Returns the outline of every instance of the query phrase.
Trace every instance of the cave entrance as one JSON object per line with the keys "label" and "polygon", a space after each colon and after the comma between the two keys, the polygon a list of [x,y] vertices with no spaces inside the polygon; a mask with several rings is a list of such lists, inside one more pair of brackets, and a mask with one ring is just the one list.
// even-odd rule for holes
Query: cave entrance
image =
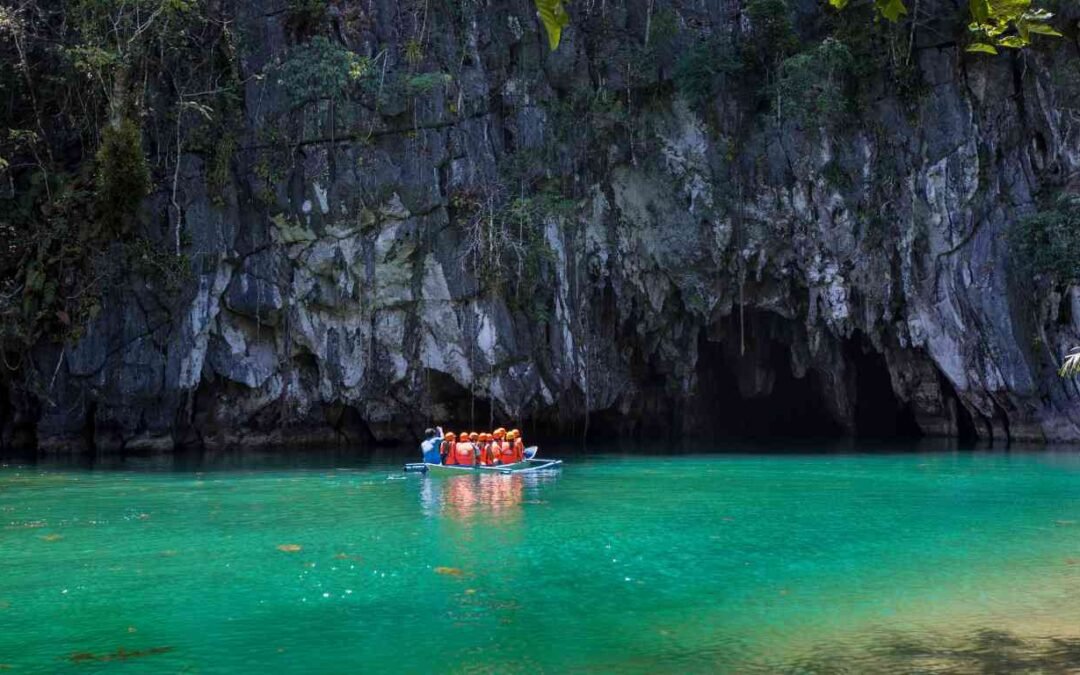
{"label": "cave entrance", "polygon": [[914,438],[922,435],[914,414],[910,406],[900,401],[895,394],[884,355],[872,349],[859,335],[845,343],[844,355],[848,369],[854,370],[854,386],[853,391],[855,434],[864,437],[891,437]]}
{"label": "cave entrance", "polygon": [[844,428],[829,409],[822,394],[823,384],[817,371],[808,371],[798,378],[793,371],[790,348],[783,338],[787,330],[778,325],[779,316],[762,313],[747,314],[744,337],[747,350],[743,351],[738,327],[724,332],[719,340],[702,337],[699,342],[696,393],[689,404],[685,421],[687,434],[702,437],[830,437],[844,434]]}
{"label": "cave entrance", "polygon": [[[802,324],[774,313],[746,309],[740,323],[737,312],[713,327],[710,335],[699,338],[695,393],[688,403],[683,420],[684,432],[702,438],[736,437],[815,438],[846,436],[893,438],[910,438],[922,435],[912,409],[896,397],[885,357],[859,335],[835,345],[842,367],[824,369],[807,364],[807,337]],[[801,365],[793,362],[792,354],[802,352]]]}
{"label": "cave entrance", "polygon": [[482,397],[461,385],[449,374],[429,369],[424,375],[430,403],[430,416],[432,423],[441,424],[446,432],[452,431],[456,433],[472,430],[480,431],[489,427],[493,419],[493,412],[490,400]]}

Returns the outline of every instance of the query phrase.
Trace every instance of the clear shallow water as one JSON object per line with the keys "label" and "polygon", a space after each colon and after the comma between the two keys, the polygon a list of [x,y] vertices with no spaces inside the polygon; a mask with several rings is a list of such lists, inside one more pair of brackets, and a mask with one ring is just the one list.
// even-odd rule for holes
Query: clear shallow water
{"label": "clear shallow water", "polygon": [[0,468],[0,663],[14,672],[320,672],[393,671],[508,672],[562,671],[647,672],[1067,672],[1080,666],[1080,453],[959,453],[573,457],[560,474],[435,478],[399,474],[399,458],[359,465],[346,454],[296,463],[288,456],[234,457],[211,463],[138,459],[107,471],[9,464]]}

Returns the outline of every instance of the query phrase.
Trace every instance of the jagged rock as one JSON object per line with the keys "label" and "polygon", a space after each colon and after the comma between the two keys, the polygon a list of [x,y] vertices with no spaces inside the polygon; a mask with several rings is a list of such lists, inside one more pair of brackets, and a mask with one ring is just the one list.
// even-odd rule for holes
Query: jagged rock
{"label": "jagged rock", "polygon": [[[960,46],[916,42],[913,56],[923,85],[917,100],[905,100],[885,82],[845,126],[758,113],[730,87],[702,106],[692,106],[671,82],[675,54],[635,78],[622,51],[640,43],[639,3],[615,1],[601,18],[576,11],[558,52],[549,54],[529,2],[462,7],[462,22],[434,10],[422,72],[448,72],[449,82],[407,96],[406,66],[391,62],[381,93],[363,91],[331,113],[324,101],[294,112],[275,77],[257,77],[289,54],[283,15],[251,2],[237,3],[236,27],[246,35],[239,64],[245,89],[243,145],[218,203],[207,195],[205,160],[185,154],[178,188],[193,275],[180,297],[157,298],[150,290],[115,292],[75,345],[38,347],[20,383],[0,396],[4,440],[53,449],[78,447],[163,449],[179,443],[207,445],[410,439],[431,420],[467,427],[536,420],[554,431],[586,422],[599,433],[799,432],[890,433],[904,425],[931,435],[977,435],[997,439],[1080,440],[1079,391],[1055,375],[1055,359],[1080,340],[1080,287],[1059,288],[1034,299],[1009,266],[1008,227],[1035,208],[1035,198],[1080,176],[1080,127],[1062,110],[1070,94],[1054,77],[1054,68],[1078,55],[1068,40],[1025,53],[1026,64],[966,55]],[[369,26],[349,23],[348,1],[334,4],[335,25],[350,48],[400,54],[405,36],[390,30],[397,3],[376,3]],[[686,50],[696,39],[748,30],[732,2],[719,9],[675,1]],[[289,160],[268,190],[255,162],[264,129],[280,130]],[[546,196],[555,185],[570,208],[527,211]],[[610,110],[602,102],[635,87],[655,87]],[[174,233],[169,209],[162,209],[147,231]],[[583,91],[591,107],[564,110]],[[817,38],[808,22],[797,27],[807,42]],[[803,18],[818,10],[803,2],[795,12]],[[503,228],[488,241],[483,228]]]}

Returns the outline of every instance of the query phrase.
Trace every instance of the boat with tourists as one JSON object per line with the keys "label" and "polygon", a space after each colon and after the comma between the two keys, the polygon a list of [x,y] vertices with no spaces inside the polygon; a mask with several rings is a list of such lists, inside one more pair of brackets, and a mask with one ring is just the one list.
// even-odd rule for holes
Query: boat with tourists
{"label": "boat with tourists", "polygon": [[563,460],[537,458],[538,446],[525,447],[520,431],[500,428],[490,433],[469,432],[458,434],[452,432],[444,433],[441,427],[425,430],[425,438],[420,447],[423,461],[406,463],[402,469],[406,472],[418,472],[435,475],[453,475],[485,473],[511,474],[551,470],[559,468]]}

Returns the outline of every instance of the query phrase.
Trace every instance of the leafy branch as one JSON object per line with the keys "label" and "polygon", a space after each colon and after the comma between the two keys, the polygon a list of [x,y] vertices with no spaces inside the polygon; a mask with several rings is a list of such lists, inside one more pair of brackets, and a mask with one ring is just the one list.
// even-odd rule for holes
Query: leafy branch
{"label": "leafy branch", "polygon": [[1039,34],[1054,37],[1061,37],[1061,33],[1052,28],[1048,22],[1054,15],[1047,10],[1031,8],[1031,0],[970,0],[970,9],[973,21],[968,28],[976,36],[974,41],[966,51],[997,54],[997,47],[1014,48],[1022,48],[1030,44],[1032,35]]}
{"label": "leafy branch", "polygon": [[560,44],[562,30],[569,24],[569,16],[566,11],[562,0],[534,0],[537,11],[547,33],[549,46],[552,51],[556,50]]}
{"label": "leafy branch", "polygon": [[[1054,14],[1046,10],[1032,7],[1032,0],[969,0],[970,23],[967,28],[973,35],[973,42],[967,47],[967,51],[976,53],[997,54],[999,47],[1015,49],[1023,48],[1031,44],[1032,36],[1038,34],[1053,37],[1062,36],[1048,23]],[[904,0],[873,0],[875,10],[883,18],[895,24],[909,13]],[[849,4],[850,0],[827,0],[832,7],[842,10]]]}
{"label": "leafy branch", "polygon": [[1065,359],[1059,371],[1060,377],[1075,377],[1080,375],[1080,346],[1073,349]]}
{"label": "leafy branch", "polygon": [[[1032,0],[969,0],[970,23],[967,28],[973,34],[973,42],[967,47],[967,51],[976,53],[997,54],[999,48],[1019,49],[1030,45],[1034,34],[1060,38],[1062,34],[1049,24],[1054,15],[1046,9],[1032,8]],[[565,9],[563,0],[534,0],[538,15],[545,28],[551,50],[558,49],[563,29],[569,24],[569,16]],[[875,12],[890,23],[897,23],[910,13],[904,0],[872,0]],[[849,5],[851,0],[827,0],[830,6],[841,11]]]}

